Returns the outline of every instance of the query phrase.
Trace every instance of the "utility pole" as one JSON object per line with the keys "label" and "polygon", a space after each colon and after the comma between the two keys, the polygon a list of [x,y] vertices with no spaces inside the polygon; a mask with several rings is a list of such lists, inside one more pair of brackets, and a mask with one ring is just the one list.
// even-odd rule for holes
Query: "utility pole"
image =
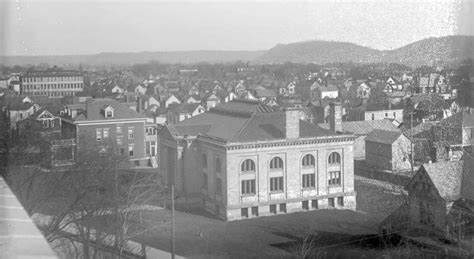
{"label": "utility pole", "polygon": [[411,142],[411,155],[410,159],[412,176],[414,175],[414,156],[413,143],[414,139],[413,130],[413,116],[414,112],[412,110],[410,113],[410,123],[411,139],[410,144]]}
{"label": "utility pole", "polygon": [[175,214],[174,201],[175,197],[174,192],[174,182],[171,186],[171,227],[171,258],[174,259],[175,259]]}

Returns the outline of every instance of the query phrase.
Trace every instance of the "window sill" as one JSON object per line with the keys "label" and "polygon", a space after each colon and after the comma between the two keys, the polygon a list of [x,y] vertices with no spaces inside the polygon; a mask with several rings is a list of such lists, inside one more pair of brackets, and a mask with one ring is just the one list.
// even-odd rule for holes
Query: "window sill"
{"label": "window sill", "polygon": [[248,174],[255,174],[255,171],[241,171],[241,174],[245,174],[243,175]]}
{"label": "window sill", "polygon": [[251,197],[256,196],[255,192],[254,194],[241,194],[241,197]]}
{"label": "window sill", "polygon": [[303,187],[303,189],[302,187],[303,191],[317,190],[316,189],[315,187]]}
{"label": "window sill", "polygon": [[333,188],[342,187],[342,185],[340,184],[336,184],[338,185],[328,185],[329,188]]}
{"label": "window sill", "polygon": [[284,193],[284,190],[279,190],[275,191],[270,191],[270,194],[275,194]]}

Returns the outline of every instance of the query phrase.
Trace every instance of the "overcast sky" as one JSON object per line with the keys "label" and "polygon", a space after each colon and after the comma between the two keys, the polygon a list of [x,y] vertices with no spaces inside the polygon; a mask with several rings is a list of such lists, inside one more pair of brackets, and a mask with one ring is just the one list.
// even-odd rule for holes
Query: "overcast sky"
{"label": "overcast sky", "polygon": [[0,0],[0,55],[44,55],[91,54],[106,52],[164,51],[179,50],[261,50],[268,49],[279,43],[286,43],[309,40],[327,40],[351,42],[378,49],[392,49],[427,37],[460,34],[472,34],[472,4],[460,0],[452,1],[417,1],[413,0],[395,1],[323,1],[253,2],[246,0],[229,3],[218,1],[203,2],[195,1],[180,2],[150,1],[100,0],[90,1],[12,0]]}

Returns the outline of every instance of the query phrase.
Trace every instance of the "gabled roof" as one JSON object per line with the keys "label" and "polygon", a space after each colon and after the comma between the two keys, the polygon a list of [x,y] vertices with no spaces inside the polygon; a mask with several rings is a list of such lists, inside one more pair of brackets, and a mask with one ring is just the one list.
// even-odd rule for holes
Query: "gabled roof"
{"label": "gabled roof", "polygon": [[464,156],[460,161],[444,161],[433,163],[423,165],[419,170],[424,170],[428,175],[442,198],[448,201],[453,201],[462,198],[472,200],[474,200],[474,170],[472,157]]}
{"label": "gabled roof", "polygon": [[[92,99],[87,101],[86,108],[85,112],[80,115],[73,120],[76,121],[87,121],[100,120],[121,119],[136,119],[134,118],[140,119],[145,118],[144,116],[131,109],[126,105],[115,100],[111,99]],[[114,118],[105,118],[105,117],[102,111],[106,106],[111,106],[114,110]]]}
{"label": "gabled roof", "polygon": [[61,107],[59,106],[52,106],[54,105],[43,107],[38,110],[29,117],[36,118],[41,115],[45,111],[53,116],[57,117],[60,115]]}
{"label": "gabled roof", "polygon": [[191,113],[195,111],[199,106],[202,106],[198,103],[184,103],[176,105],[171,104],[169,107],[170,111],[174,112],[175,113]]}
{"label": "gabled roof", "polygon": [[402,134],[402,132],[383,130],[376,129],[369,133],[365,139],[365,141],[369,141],[379,143],[387,144],[391,144],[395,142]]}

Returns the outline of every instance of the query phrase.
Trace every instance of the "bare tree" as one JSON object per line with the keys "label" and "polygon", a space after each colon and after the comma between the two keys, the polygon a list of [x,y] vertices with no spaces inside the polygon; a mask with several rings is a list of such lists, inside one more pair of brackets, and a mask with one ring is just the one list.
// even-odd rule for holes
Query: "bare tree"
{"label": "bare tree", "polygon": [[[139,235],[156,228],[152,223],[140,221],[140,211],[155,202],[163,192],[155,172],[146,174],[128,168],[129,163],[128,158],[123,156],[115,143],[103,141],[99,144],[88,136],[80,136],[79,141],[81,146],[77,150],[77,158],[74,164],[67,168],[54,168],[46,169],[37,165],[25,166],[20,152],[16,153],[15,167],[11,167],[8,175],[12,188],[29,213],[39,225],[48,241],[64,251],[77,253],[66,257],[72,257],[80,254],[80,258],[94,258],[105,251],[110,254],[121,255],[127,251],[127,245],[129,240]],[[108,217],[113,217],[113,225],[106,229],[99,229],[101,220]]]}

